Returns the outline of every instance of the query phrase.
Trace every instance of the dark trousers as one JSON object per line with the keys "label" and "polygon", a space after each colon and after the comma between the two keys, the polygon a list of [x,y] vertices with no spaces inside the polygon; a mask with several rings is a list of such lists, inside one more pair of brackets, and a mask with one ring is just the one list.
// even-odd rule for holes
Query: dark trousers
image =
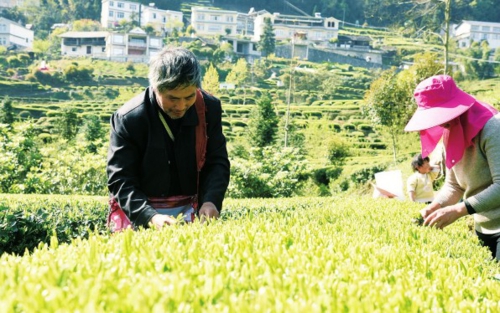
{"label": "dark trousers", "polygon": [[498,261],[500,261],[500,233],[492,234],[484,234],[477,231],[476,232],[477,235],[481,241],[482,245],[489,248],[492,253],[493,258],[497,260]]}

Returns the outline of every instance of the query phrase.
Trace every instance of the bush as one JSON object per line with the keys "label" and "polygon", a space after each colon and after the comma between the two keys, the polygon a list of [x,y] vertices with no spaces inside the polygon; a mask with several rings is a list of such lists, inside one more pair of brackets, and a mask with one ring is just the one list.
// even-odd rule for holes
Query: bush
{"label": "bush", "polygon": [[88,237],[89,233],[95,230],[104,234],[106,230],[107,201],[97,201],[93,198],[85,199],[80,196],[65,197],[61,196],[30,196],[24,195],[20,197],[11,196],[0,201],[0,254],[7,253],[22,255],[27,251],[31,252],[41,243],[49,243],[51,235],[55,234],[60,243],[69,243],[72,239],[80,237],[84,238]]}
{"label": "bush", "polygon": [[306,162],[303,157],[296,148],[285,148],[277,151],[274,147],[269,146],[261,149],[254,148],[248,152],[240,151],[237,153],[245,158],[231,159],[232,167],[231,179],[227,194],[232,198],[251,198],[260,197],[264,198],[281,197],[290,197],[297,194],[307,177],[306,172]]}

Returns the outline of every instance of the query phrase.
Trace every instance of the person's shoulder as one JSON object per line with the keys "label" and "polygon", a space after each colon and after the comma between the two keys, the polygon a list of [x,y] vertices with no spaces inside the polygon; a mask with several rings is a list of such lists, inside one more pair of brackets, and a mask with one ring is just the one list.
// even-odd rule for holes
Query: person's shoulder
{"label": "person's shoulder", "polygon": [[117,110],[117,114],[121,116],[125,116],[131,113],[132,112],[136,112],[139,110],[144,108],[146,93],[146,91],[144,91],[139,94],[138,94],[128,101]]}
{"label": "person's shoulder", "polygon": [[203,97],[204,101],[207,105],[211,105],[218,104],[220,105],[220,100],[216,97],[209,93],[204,90],[202,90]]}

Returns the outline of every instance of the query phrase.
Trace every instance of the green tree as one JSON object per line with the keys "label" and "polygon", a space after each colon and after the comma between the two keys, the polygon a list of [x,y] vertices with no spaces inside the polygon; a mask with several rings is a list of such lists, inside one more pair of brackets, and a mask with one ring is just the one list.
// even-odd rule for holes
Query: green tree
{"label": "green tree", "polygon": [[61,136],[67,140],[71,140],[75,138],[77,133],[80,122],[80,118],[78,117],[76,109],[72,108],[64,108],[59,116],[56,121],[56,128]]}
{"label": "green tree", "polygon": [[264,147],[272,145],[275,140],[279,120],[272,104],[271,99],[268,93],[263,93],[257,102],[257,105],[252,112],[248,130],[249,139],[252,144],[257,147]]}
{"label": "green tree", "polygon": [[72,31],[97,31],[102,30],[101,24],[97,21],[92,20],[88,19],[83,19],[79,20],[75,20],[72,25]]}
{"label": "green tree", "polygon": [[398,73],[396,69],[388,70],[382,73],[381,77],[373,82],[365,95],[365,106],[361,108],[371,119],[374,124],[383,126],[389,132],[392,142],[394,162],[396,162],[397,154],[397,136],[403,132],[405,126],[413,114],[416,108],[413,99],[413,92],[417,84],[424,79],[437,74],[442,73],[443,69],[440,63],[436,62],[437,56],[431,52],[415,56],[415,64],[411,66],[408,70]]}
{"label": "green tree", "polygon": [[208,91],[209,93],[216,94],[219,92],[219,75],[217,71],[217,70],[211,62],[210,65],[208,69],[203,78],[202,87],[203,85],[204,90]]}
{"label": "green tree", "polygon": [[259,81],[264,80],[269,77],[268,68],[266,63],[267,63],[265,59],[258,59],[254,61],[252,68],[252,75],[254,79],[253,80],[258,82]]}
{"label": "green tree", "polygon": [[248,154],[248,158],[236,158],[232,160],[231,181],[228,190],[228,196],[232,198],[250,198],[257,197],[261,198],[284,197],[291,197],[298,194],[306,179],[307,165],[304,155],[301,154],[298,149],[289,147],[280,149],[269,146],[262,148],[251,148]]}
{"label": "green tree", "polygon": [[470,47],[463,52],[468,57],[464,59],[465,71],[469,78],[476,79],[482,79],[490,77],[493,75],[493,65],[489,61],[491,50],[486,40],[481,42],[472,42]]}
{"label": "green tree", "polygon": [[496,48],[494,54],[494,61],[497,62],[494,67],[495,72],[498,76],[500,73],[500,48]]}
{"label": "green tree", "polygon": [[0,123],[3,123],[11,125],[15,120],[15,116],[14,111],[12,104],[12,101],[8,96],[4,98],[2,105],[2,109],[0,113]]}
{"label": "green tree", "polygon": [[250,77],[247,61],[243,58],[239,58],[237,62],[231,69],[226,78],[226,82],[235,84],[238,87],[243,89],[243,105],[246,101],[246,85]]}
{"label": "green tree", "polygon": [[273,26],[270,18],[265,18],[264,21],[264,25],[263,32],[261,35],[258,45],[258,50],[262,52],[265,57],[275,52],[276,41]]}
{"label": "green tree", "polygon": [[101,120],[98,115],[90,115],[85,118],[84,125],[84,135],[87,142],[87,151],[93,153],[97,153],[97,150],[100,145],[99,141],[101,140],[104,132],[103,131]]}
{"label": "green tree", "polygon": [[395,68],[384,72],[379,79],[376,80],[371,84],[370,89],[365,96],[366,107],[364,108],[375,125],[380,125],[384,127],[389,131],[392,141],[394,162],[396,162],[397,154],[396,145],[397,147],[397,135],[402,132],[407,117],[401,113],[408,108],[409,96],[406,89],[401,86],[398,82]]}
{"label": "green tree", "polygon": [[342,139],[338,137],[333,137],[328,144],[328,154],[327,158],[331,164],[337,167],[342,167],[345,163],[346,159],[351,155],[350,149],[350,145]]}

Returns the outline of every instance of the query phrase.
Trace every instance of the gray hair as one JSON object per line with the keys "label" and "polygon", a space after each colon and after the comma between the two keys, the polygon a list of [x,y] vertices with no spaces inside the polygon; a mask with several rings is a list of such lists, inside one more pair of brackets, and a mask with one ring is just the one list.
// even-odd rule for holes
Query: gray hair
{"label": "gray hair", "polygon": [[180,87],[195,86],[200,89],[201,85],[201,67],[196,57],[191,51],[184,48],[177,47],[175,48],[167,48],[163,50],[150,61],[149,78],[149,82],[152,87],[160,92],[167,90],[172,90]]}

